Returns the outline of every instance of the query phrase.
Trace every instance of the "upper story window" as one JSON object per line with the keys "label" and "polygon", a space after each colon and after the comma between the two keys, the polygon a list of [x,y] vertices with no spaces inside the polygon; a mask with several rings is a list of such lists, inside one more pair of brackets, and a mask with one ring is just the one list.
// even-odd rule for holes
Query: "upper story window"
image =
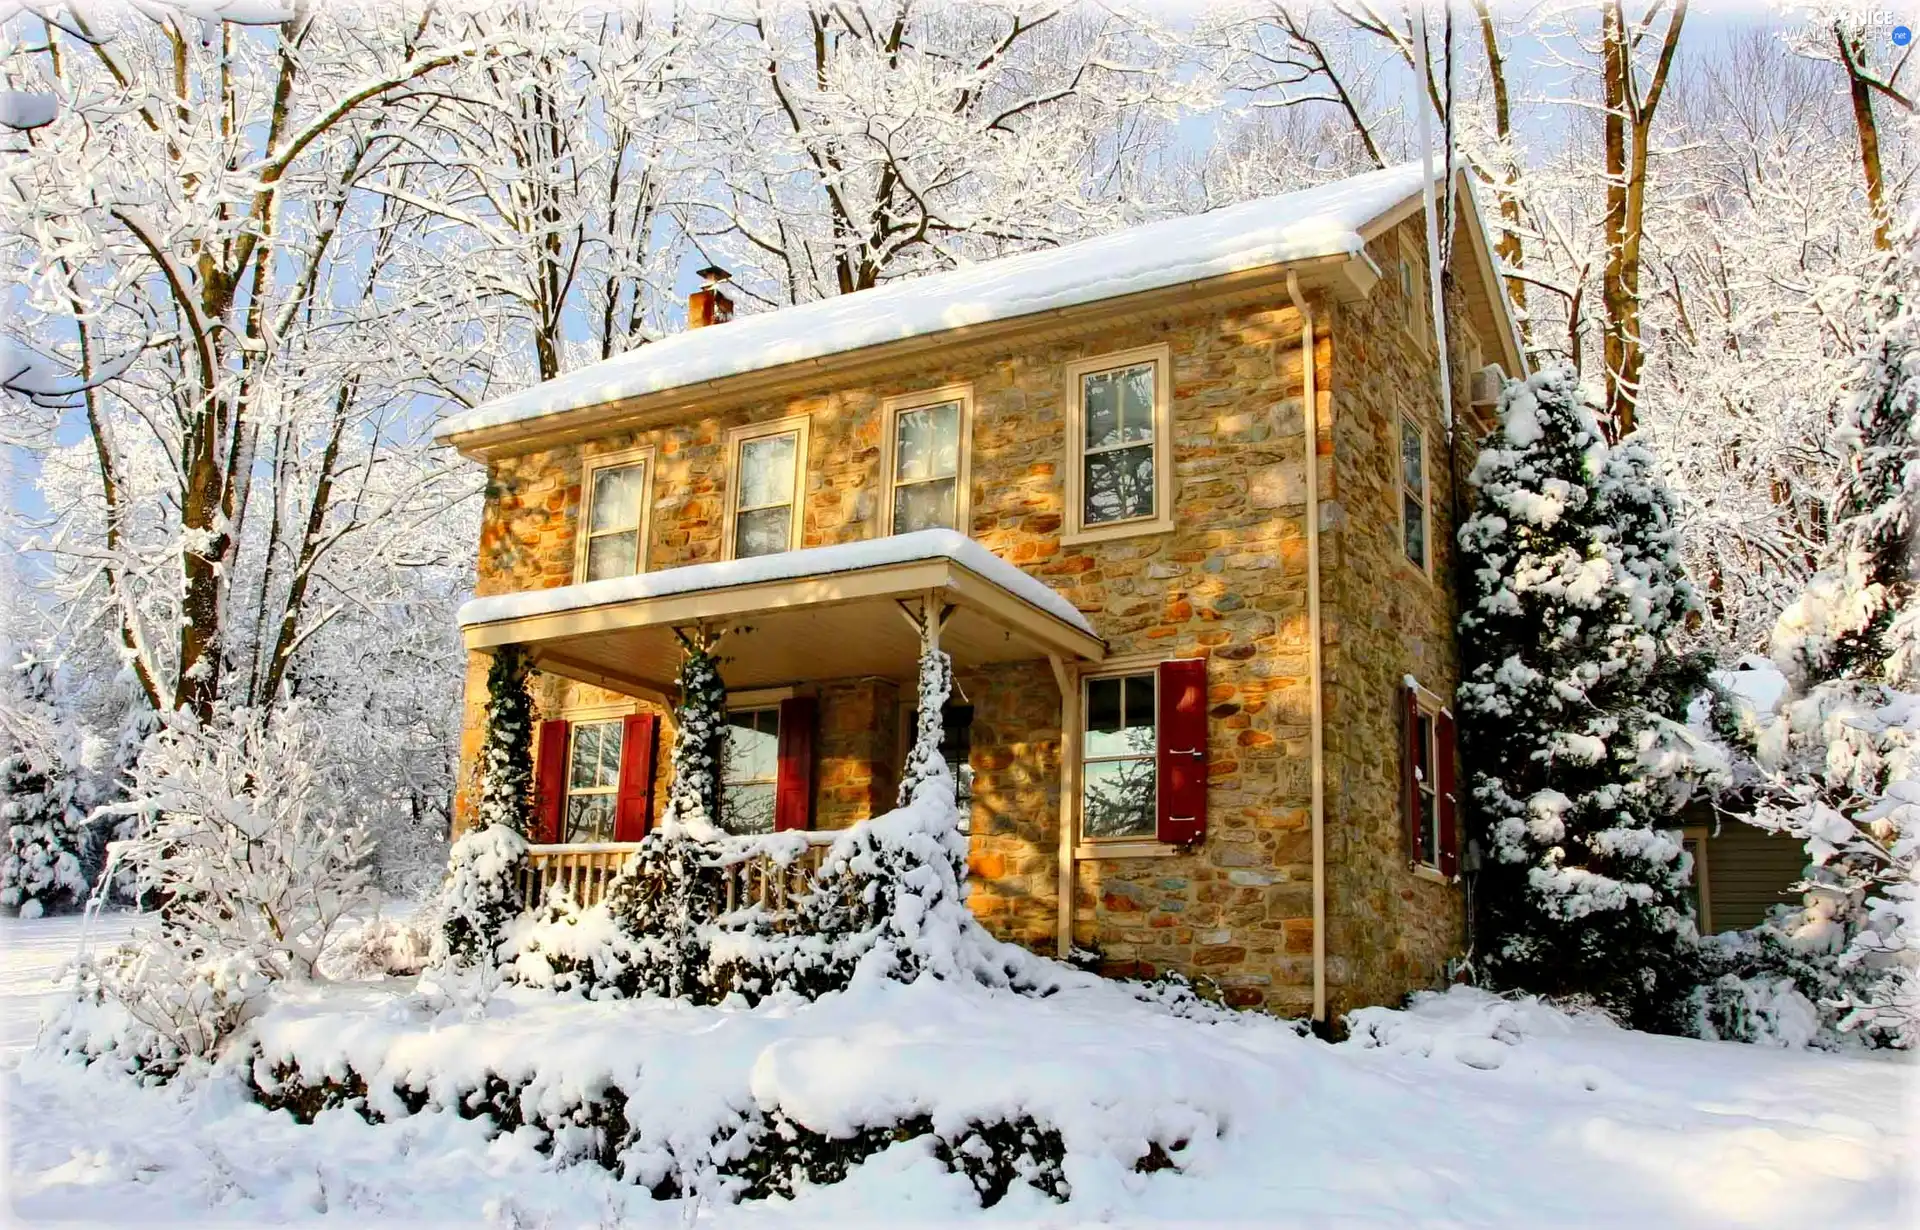
{"label": "upper story window", "polygon": [[729,436],[733,496],[724,533],[728,558],[747,558],[788,551],[799,547],[802,515],[799,496],[804,486],[803,471],[807,450],[808,428],[805,416],[733,429]]}
{"label": "upper story window", "polygon": [[583,464],[583,511],[575,567],[576,580],[596,580],[644,572],[653,450],[648,448],[585,457]]}
{"label": "upper story window", "polygon": [[1407,559],[1424,572],[1429,569],[1430,505],[1425,433],[1411,416],[1403,414],[1400,421],[1401,485],[1400,497],[1402,540]]}
{"label": "upper story window", "polygon": [[1162,345],[1084,360],[1068,366],[1068,417],[1069,451],[1066,542],[1087,541],[1171,530],[1171,350]]}
{"label": "upper story window", "polygon": [[1399,273],[1401,326],[1424,347],[1426,343],[1426,310],[1428,291],[1421,245],[1403,236],[1400,242],[1398,266]]}
{"label": "upper story window", "polygon": [[969,386],[950,387],[888,400],[884,403],[883,470],[886,486],[882,533],[905,533],[932,528],[966,529],[969,509],[969,465],[972,394]]}
{"label": "upper story window", "polygon": [[736,710],[729,713],[721,775],[721,827],[733,834],[768,833],[774,831],[779,772],[780,713],[777,707]]}

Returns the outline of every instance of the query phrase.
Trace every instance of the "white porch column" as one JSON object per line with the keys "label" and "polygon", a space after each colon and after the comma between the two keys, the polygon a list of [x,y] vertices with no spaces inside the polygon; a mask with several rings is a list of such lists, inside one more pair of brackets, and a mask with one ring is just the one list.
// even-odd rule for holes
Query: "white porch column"
{"label": "white porch column", "polygon": [[1050,654],[1049,660],[1061,697],[1060,787],[1058,849],[1057,955],[1064,960],[1070,955],[1072,946],[1075,882],[1074,846],[1080,771],[1081,709],[1077,675],[1059,654]]}

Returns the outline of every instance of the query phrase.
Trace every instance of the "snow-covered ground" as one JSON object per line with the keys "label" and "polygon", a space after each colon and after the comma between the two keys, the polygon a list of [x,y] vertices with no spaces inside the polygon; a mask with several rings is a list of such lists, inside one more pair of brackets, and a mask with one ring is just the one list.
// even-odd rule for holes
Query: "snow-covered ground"
{"label": "snow-covered ground", "polygon": [[[591,1080],[595,1064],[643,1076],[657,1097],[632,1115],[693,1125],[721,1087],[780,1104],[817,1127],[903,1098],[939,1115],[1019,1104],[1066,1133],[1074,1200],[1059,1206],[1020,1185],[996,1208],[978,1211],[963,1181],[935,1162],[924,1140],[892,1146],[837,1185],[760,1203],[718,1208],[653,1198],[588,1163],[557,1169],[521,1135],[489,1139],[484,1123],[431,1112],[376,1127],[337,1111],[304,1128],[223,1088],[138,1090],[122,1079],[61,1064],[30,1050],[37,1014],[58,996],[55,973],[79,937],[75,920],[0,921],[7,1190],[14,1218],[32,1225],[256,1224],[311,1220],[359,1226],[870,1225],[975,1220],[1020,1224],[1549,1227],[1910,1226],[1916,1158],[1914,1064],[1887,1057],[1797,1053],[1638,1035],[1538,1007],[1459,991],[1406,1012],[1363,1013],[1353,1042],[1331,1047],[1258,1019],[1213,1026],[1175,1018],[1108,988],[1070,989],[1043,1001],[935,983],[870,987],[810,1004],[733,1012],[660,1003],[584,1004],[518,990],[496,996],[478,1020],[403,1012],[404,983],[361,984],[287,996],[262,1029],[271,1046],[446,1074],[479,1062],[535,1059],[567,1080]],[[1145,1144],[1128,1133],[1194,1135],[1179,1172],[1135,1175],[1111,1160]]]}

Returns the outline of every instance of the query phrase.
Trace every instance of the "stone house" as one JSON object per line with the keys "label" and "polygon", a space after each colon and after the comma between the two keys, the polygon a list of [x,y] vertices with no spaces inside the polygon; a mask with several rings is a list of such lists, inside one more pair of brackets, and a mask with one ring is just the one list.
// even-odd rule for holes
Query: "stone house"
{"label": "stone house", "polygon": [[470,819],[489,652],[523,644],[537,663],[539,868],[591,893],[658,815],[680,630],[719,631],[730,707],[724,822],[731,830],[830,832],[891,808],[912,709],[919,638],[933,632],[953,658],[957,689],[943,716],[970,836],[970,907],[995,934],[1049,953],[1087,948],[1112,972],[1176,971],[1213,978],[1233,1003],[1322,1019],[1441,981],[1466,932],[1452,800],[1453,540],[1462,476],[1500,380],[1524,363],[1470,184],[1457,179],[1444,330],[1434,326],[1422,173],[1409,165],[1208,213],[735,320],[718,269],[690,300],[688,331],[445,420],[438,436],[488,467],[476,597],[460,614],[470,653],[459,822]]}

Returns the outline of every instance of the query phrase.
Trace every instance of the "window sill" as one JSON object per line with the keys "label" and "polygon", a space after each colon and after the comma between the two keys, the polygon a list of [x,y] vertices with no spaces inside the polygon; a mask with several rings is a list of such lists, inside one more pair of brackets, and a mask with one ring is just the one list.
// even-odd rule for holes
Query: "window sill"
{"label": "window sill", "polygon": [[1083,843],[1075,847],[1073,854],[1075,861],[1087,861],[1117,859],[1166,857],[1183,853],[1182,847],[1152,839],[1130,840],[1110,840]]}
{"label": "window sill", "polygon": [[1452,879],[1433,867],[1422,864],[1413,864],[1409,868],[1415,878],[1442,885],[1449,886],[1453,883]]}
{"label": "window sill", "polygon": [[1107,541],[1169,533],[1175,529],[1173,520],[1169,517],[1099,526],[1063,532],[1061,542],[1063,546],[1085,545]]}

